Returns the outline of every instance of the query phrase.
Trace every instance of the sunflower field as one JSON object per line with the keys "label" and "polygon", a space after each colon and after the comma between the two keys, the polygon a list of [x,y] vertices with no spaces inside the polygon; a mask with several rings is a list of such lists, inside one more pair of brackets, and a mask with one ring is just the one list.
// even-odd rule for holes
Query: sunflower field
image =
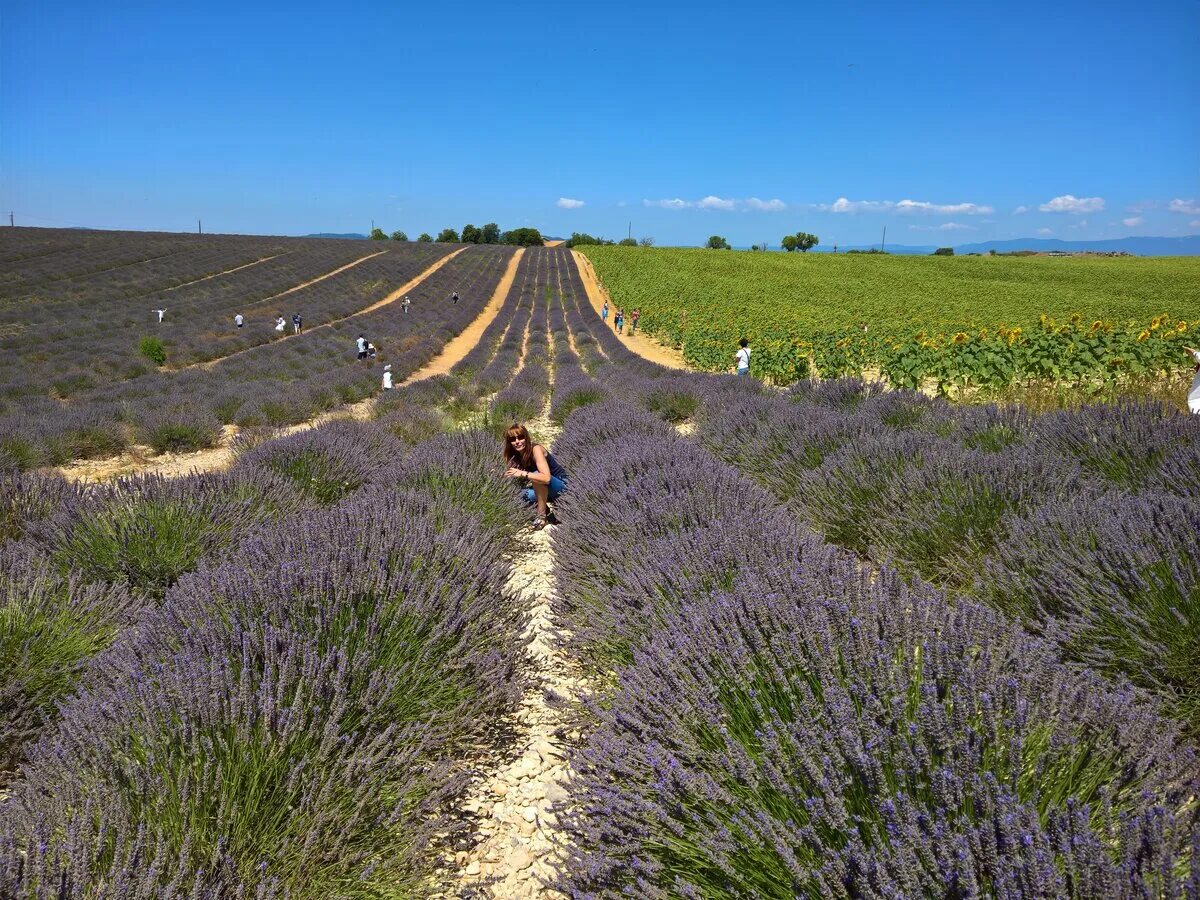
{"label": "sunflower field", "polygon": [[1180,369],[1190,363],[1182,345],[1191,343],[1200,307],[1200,260],[1189,258],[938,257],[724,253],[693,249],[586,247],[586,252],[616,306],[641,309],[640,329],[681,350],[689,364],[705,370],[728,370],[739,338],[748,337],[754,352],[753,374],[783,385],[812,374],[830,378],[878,370],[895,386],[914,387],[933,384],[943,393],[966,387],[996,388],[1033,379],[1063,382],[1102,381]]}

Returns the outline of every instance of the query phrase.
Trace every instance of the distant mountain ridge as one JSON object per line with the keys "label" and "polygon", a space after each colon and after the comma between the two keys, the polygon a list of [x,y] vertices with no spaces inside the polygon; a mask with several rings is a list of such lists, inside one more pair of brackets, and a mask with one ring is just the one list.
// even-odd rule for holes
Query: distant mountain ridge
{"label": "distant mountain ridge", "polygon": [[[1041,252],[1061,251],[1066,252],[1122,252],[1143,256],[1165,256],[1200,255],[1200,234],[1172,237],[1135,236],[1113,239],[1089,241],[1075,241],[1047,238],[1023,238],[956,245],[947,244],[933,245],[915,245],[887,244],[887,252],[898,255],[928,255],[940,246],[954,246],[956,254],[985,253],[993,249],[999,253],[1026,250]],[[839,253],[849,250],[868,250],[879,245],[838,246]],[[832,247],[817,247],[814,252],[832,252]]]}

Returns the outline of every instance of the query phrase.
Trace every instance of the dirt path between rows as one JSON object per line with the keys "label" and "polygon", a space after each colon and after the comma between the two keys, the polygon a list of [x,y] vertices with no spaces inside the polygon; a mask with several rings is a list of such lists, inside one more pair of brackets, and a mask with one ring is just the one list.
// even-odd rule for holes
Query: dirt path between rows
{"label": "dirt path between rows", "polygon": [[[690,368],[679,351],[660,343],[647,335],[639,333],[617,335],[630,350],[651,361],[670,368],[683,369]],[[579,251],[571,250],[577,265],[590,303],[599,316],[605,301],[609,301],[610,309],[610,319],[616,308],[601,284],[590,261]],[[604,326],[609,327],[606,321]]]}
{"label": "dirt path between rows", "polygon": [[446,374],[474,348],[505,302],[512,287],[519,262],[526,248],[518,248],[511,259],[490,300],[477,318],[470,323],[465,330],[449,341],[438,356],[403,382],[400,387],[438,375]]}
{"label": "dirt path between rows", "polygon": [[285,254],[280,253],[258,259],[252,262],[218,272],[159,291],[150,292],[153,294],[164,294],[214,278],[234,273],[261,264],[279,257]]}
{"label": "dirt path between rows", "polygon": [[294,286],[277,294],[246,304],[246,306],[254,306],[266,303],[291,294],[339,274],[361,264],[370,259],[390,251],[382,250],[364,256],[329,272],[310,280]]}

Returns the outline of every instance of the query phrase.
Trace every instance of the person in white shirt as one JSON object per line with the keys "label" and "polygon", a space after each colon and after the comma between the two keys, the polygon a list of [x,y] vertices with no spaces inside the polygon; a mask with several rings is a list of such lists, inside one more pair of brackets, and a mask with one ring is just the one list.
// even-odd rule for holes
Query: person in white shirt
{"label": "person in white shirt", "polygon": [[408,312],[411,302],[409,296],[406,295],[402,302],[402,308],[404,313]]}
{"label": "person in white shirt", "polygon": [[391,363],[384,366],[382,385],[383,390],[393,390],[393,378],[391,370]]}
{"label": "person in white shirt", "polygon": [[1187,350],[1196,364],[1194,377],[1190,386],[1187,398],[1189,411],[1194,414],[1200,414],[1200,350],[1190,347],[1185,346],[1184,350]]}
{"label": "person in white shirt", "polygon": [[154,311],[157,313],[157,320],[160,325],[162,323],[165,312],[165,308],[159,308]]}
{"label": "person in white shirt", "polygon": [[367,342],[364,335],[360,334],[356,339],[357,357],[360,360],[367,358]]}
{"label": "person in white shirt", "polygon": [[241,313],[237,313],[234,318],[235,324],[237,328],[242,328],[244,323],[244,319]]}
{"label": "person in white shirt", "polygon": [[286,323],[282,316],[278,316],[276,320],[275,327],[275,331],[282,334],[285,328]]}
{"label": "person in white shirt", "polygon": [[747,339],[744,338],[739,341],[739,349],[735,355],[736,373],[739,376],[748,376],[750,363],[750,350]]}

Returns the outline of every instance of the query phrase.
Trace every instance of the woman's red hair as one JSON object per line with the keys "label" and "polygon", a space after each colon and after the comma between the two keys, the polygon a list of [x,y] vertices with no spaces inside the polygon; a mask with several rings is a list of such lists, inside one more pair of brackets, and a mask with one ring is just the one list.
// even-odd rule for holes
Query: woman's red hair
{"label": "woman's red hair", "polygon": [[[524,425],[514,424],[505,432],[504,447],[505,459],[511,464],[516,463],[515,467],[528,471],[534,471],[536,467],[533,452],[533,441]],[[525,442],[523,451],[518,453],[513,446],[513,439],[523,438]]]}

